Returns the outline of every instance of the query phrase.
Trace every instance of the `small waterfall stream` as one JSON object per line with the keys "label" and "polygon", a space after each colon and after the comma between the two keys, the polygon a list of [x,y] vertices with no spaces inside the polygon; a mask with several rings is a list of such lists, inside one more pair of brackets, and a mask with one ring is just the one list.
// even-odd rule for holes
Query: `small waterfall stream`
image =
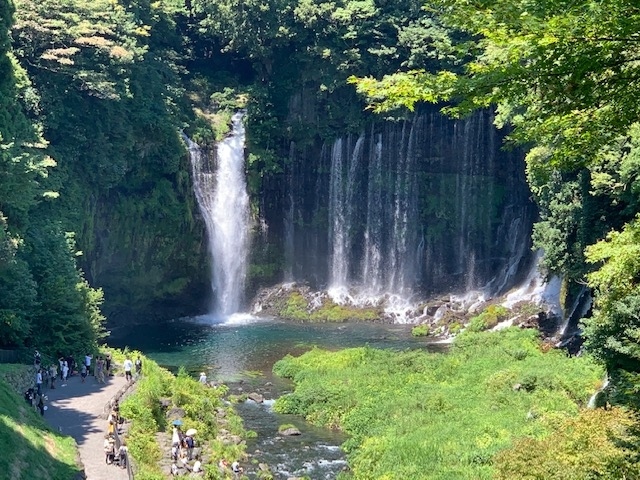
{"label": "small waterfall stream", "polygon": [[212,288],[214,296],[213,314],[218,316],[225,317],[238,312],[241,307],[247,268],[247,262],[249,247],[249,197],[247,193],[244,166],[245,131],[241,113],[236,113],[232,118],[233,129],[230,135],[216,145],[215,155],[208,154],[192,141],[185,137],[190,154],[195,192],[201,212],[206,224],[212,267]]}

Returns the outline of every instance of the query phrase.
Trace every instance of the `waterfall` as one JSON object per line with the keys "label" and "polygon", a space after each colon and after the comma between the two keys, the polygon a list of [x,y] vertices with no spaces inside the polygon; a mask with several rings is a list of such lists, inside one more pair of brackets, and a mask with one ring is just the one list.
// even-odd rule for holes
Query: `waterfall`
{"label": "waterfall", "polygon": [[359,166],[361,162],[362,148],[364,141],[364,133],[357,140],[353,148],[351,135],[347,139],[347,143],[339,139],[334,143],[332,151],[329,214],[332,219],[330,231],[330,243],[332,247],[330,288],[347,287],[352,260],[350,252],[351,231],[354,225],[354,218],[358,199],[356,186],[359,175]]}
{"label": "waterfall", "polygon": [[213,314],[225,317],[238,312],[241,306],[246,275],[249,244],[249,198],[247,193],[244,169],[245,132],[241,113],[236,113],[232,118],[233,129],[229,136],[217,144],[212,169],[211,160],[194,142],[186,138],[190,154],[195,192],[199,207],[206,224],[212,267],[212,288],[214,297]]}
{"label": "waterfall", "polygon": [[501,150],[501,135],[493,127],[493,113],[487,110],[462,120],[451,120],[434,111],[425,111],[404,120],[374,123],[358,134],[349,133],[313,146],[291,146],[289,176],[283,177],[283,209],[271,212],[272,224],[286,220],[281,237],[285,242],[286,278],[309,282],[312,287],[326,289],[334,300],[359,305],[395,302],[399,310],[406,310],[407,300],[446,293],[460,294],[473,290],[488,297],[502,294],[524,279],[532,260],[530,237],[535,211],[525,179],[522,152]]}

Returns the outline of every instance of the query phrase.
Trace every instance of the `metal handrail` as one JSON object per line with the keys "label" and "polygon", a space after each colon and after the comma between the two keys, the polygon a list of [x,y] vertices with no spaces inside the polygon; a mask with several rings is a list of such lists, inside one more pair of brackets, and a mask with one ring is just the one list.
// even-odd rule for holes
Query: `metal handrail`
{"label": "metal handrail", "polygon": [[[126,468],[129,480],[134,480],[134,475],[132,467],[129,456],[128,449],[125,453]],[[117,424],[116,424],[114,429],[114,433],[116,446],[119,449],[122,443],[120,437]]]}

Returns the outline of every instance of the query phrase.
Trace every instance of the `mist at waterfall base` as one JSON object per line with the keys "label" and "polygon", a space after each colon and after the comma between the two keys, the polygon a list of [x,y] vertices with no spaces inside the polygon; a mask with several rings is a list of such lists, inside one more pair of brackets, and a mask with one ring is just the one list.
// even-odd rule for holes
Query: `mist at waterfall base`
{"label": "mist at waterfall base", "polygon": [[[344,454],[339,447],[345,439],[339,432],[311,426],[298,417],[277,414],[272,411],[273,400],[292,388],[291,383],[272,375],[272,365],[286,354],[298,355],[314,347],[336,350],[367,345],[374,348],[407,349],[427,349],[431,351],[443,351],[447,346],[428,343],[411,335],[410,327],[406,325],[351,323],[343,324],[299,324],[270,319],[243,321],[239,323],[212,323],[196,318],[172,322],[158,328],[142,325],[114,330],[109,339],[110,345],[121,348],[127,346],[141,351],[164,367],[175,372],[183,365],[194,377],[201,371],[206,371],[209,380],[227,383],[233,393],[259,391],[267,399],[263,405],[248,401],[236,407],[243,419],[246,428],[257,432],[257,438],[248,440],[248,452],[275,469],[275,479],[286,479],[293,475],[306,476],[313,480],[335,479],[346,464]],[[281,424],[295,424],[303,434],[296,437],[281,437],[276,433]],[[254,464],[247,464],[248,472],[252,479],[256,473]]]}

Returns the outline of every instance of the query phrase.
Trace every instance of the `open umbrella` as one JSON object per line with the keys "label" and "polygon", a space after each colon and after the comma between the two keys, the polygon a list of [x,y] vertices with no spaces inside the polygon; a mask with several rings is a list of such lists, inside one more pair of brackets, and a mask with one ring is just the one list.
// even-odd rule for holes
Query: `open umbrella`
{"label": "open umbrella", "polygon": [[187,436],[192,436],[196,434],[197,432],[197,430],[193,428],[191,428],[187,430],[186,433]]}
{"label": "open umbrella", "polygon": [[181,426],[183,423],[183,421],[179,419],[175,420],[171,423],[175,426]]}

